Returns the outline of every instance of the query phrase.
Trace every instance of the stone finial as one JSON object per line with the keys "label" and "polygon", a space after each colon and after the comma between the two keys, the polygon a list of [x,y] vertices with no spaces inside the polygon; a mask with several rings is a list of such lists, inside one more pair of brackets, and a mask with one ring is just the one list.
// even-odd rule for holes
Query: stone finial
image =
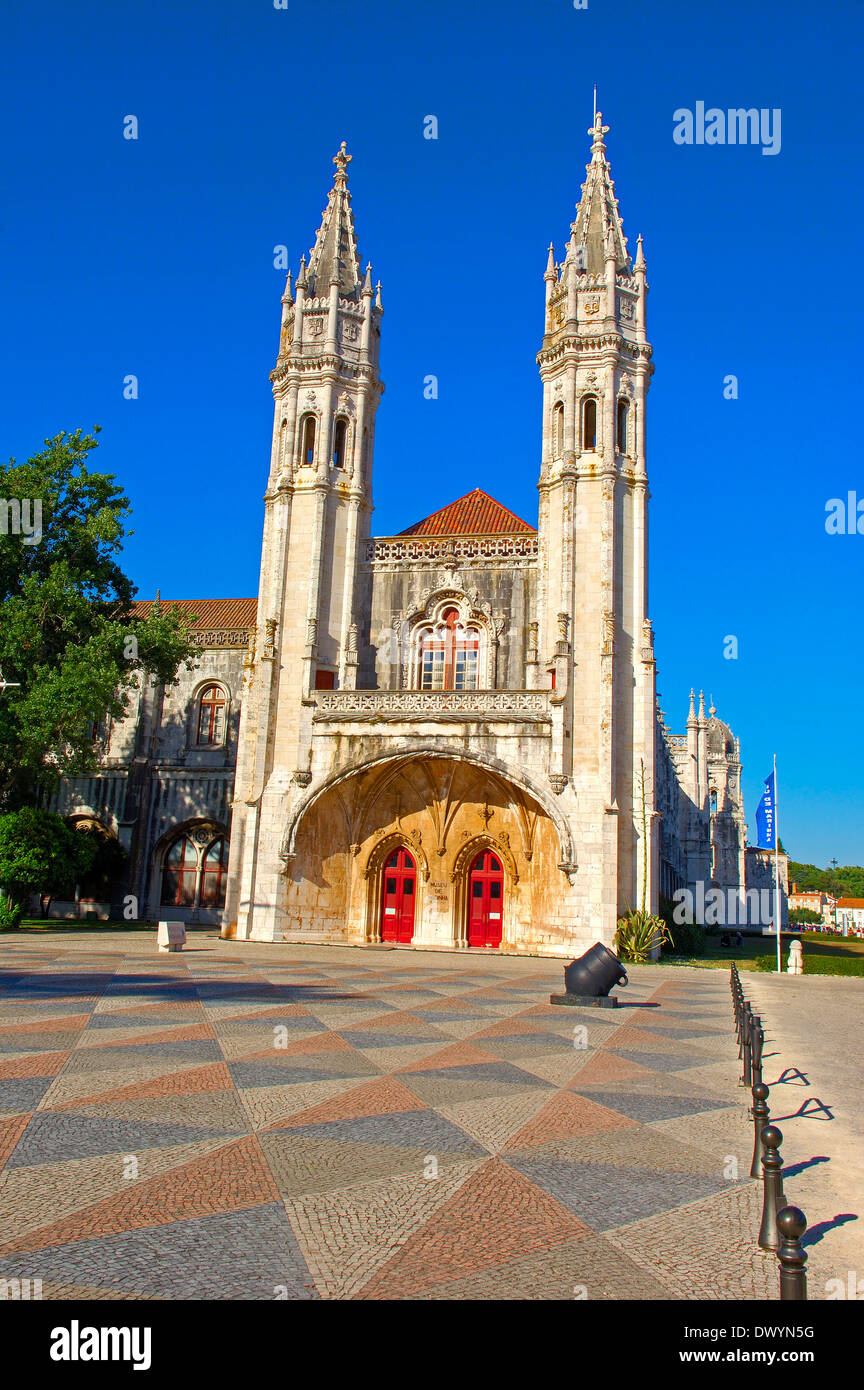
{"label": "stone finial", "polygon": [[337,153],[333,158],[333,162],[337,167],[336,179],[346,180],[347,176],[347,166],[353,160],[353,156],[347,153],[347,146],[345,141],[343,140]]}
{"label": "stone finial", "polygon": [[643,244],[643,239],[640,233],[637,238],[637,256],[634,265],[635,271],[644,271],[646,267],[646,263],[644,255]]}
{"label": "stone finial", "polygon": [[610,128],[602,124],[602,112],[597,111],[593,125],[588,132],[592,137],[592,154],[604,154],[606,146],[603,137],[608,133]]}

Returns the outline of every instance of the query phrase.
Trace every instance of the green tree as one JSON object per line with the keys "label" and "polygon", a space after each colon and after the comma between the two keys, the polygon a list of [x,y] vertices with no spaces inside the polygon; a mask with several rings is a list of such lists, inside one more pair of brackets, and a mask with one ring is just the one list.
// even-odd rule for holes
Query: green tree
{"label": "green tree", "polygon": [[834,868],[820,869],[815,865],[790,861],[788,867],[789,881],[797,883],[800,891],[821,891],[835,896],[864,897],[864,867],[855,865]]}
{"label": "green tree", "polygon": [[134,588],[118,563],[131,505],[113,475],[91,471],[87,461],[98,440],[79,431],[45,440],[45,448],[23,464],[0,464],[0,498],[25,500],[40,501],[42,520],[42,537],[0,533],[0,667],[7,681],[20,683],[0,698],[0,811],[36,804],[62,777],[86,773],[97,765],[93,730],[107,715],[118,719],[126,710],[129,692],[145,673],[166,684],[174,683],[181,664],[191,665],[196,652],[189,639],[188,624],[174,611],[154,607],[146,619],[134,614]]}
{"label": "green tree", "polygon": [[23,909],[29,896],[37,891],[44,902],[54,896],[68,892],[92,869],[98,849],[96,837],[77,831],[56,814],[31,807],[0,815],[0,885],[8,913]]}
{"label": "green tree", "polygon": [[820,923],[822,919],[819,913],[811,909],[803,908],[796,908],[789,911],[789,920],[791,924],[800,925],[804,925]]}

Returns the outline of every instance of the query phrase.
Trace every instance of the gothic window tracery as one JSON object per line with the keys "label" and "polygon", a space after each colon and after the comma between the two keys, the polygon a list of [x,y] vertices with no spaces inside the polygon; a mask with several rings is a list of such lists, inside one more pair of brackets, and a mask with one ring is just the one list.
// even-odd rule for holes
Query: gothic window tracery
{"label": "gothic window tracery", "polygon": [[463,622],[458,609],[449,606],[442,612],[439,621],[419,629],[418,635],[419,657],[419,687],[424,690],[475,690],[479,688],[479,667],[481,651],[481,631],[476,625]]}
{"label": "gothic window tracery", "polygon": [[196,723],[196,737],[195,741],[198,746],[211,746],[221,744],[225,736],[225,721],[227,705],[227,695],[223,687],[217,684],[209,684],[202,689],[198,698],[198,707]]}
{"label": "gothic window tracery", "polygon": [[204,844],[195,843],[203,837],[200,831],[180,835],[169,847],[163,859],[161,905],[174,907],[220,909],[224,907],[227,879],[229,842],[227,838],[211,830],[210,835],[203,834]]}

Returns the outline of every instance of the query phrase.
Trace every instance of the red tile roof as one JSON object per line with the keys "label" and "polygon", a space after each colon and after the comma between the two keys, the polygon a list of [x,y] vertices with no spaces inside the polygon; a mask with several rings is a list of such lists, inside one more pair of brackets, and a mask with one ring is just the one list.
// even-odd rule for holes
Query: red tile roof
{"label": "red tile roof", "polygon": [[842,897],[837,900],[837,907],[860,908],[864,908],[864,898]]}
{"label": "red tile roof", "polygon": [[482,490],[478,488],[403,531],[399,535],[445,536],[450,535],[480,535],[534,533],[537,529],[522,520]]}
{"label": "red tile roof", "polygon": [[[197,629],[237,629],[251,627],[256,621],[257,598],[213,599],[161,600],[162,609],[179,608],[186,617],[192,620],[193,627]],[[138,601],[133,606],[135,613],[142,618],[147,616],[155,601]]]}

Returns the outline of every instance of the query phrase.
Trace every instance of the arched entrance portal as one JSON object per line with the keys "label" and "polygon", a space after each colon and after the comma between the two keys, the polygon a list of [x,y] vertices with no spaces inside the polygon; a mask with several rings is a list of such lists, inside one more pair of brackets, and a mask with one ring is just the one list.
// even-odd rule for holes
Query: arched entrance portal
{"label": "arched entrance portal", "polygon": [[416,871],[415,861],[405,848],[400,847],[389,856],[382,871],[383,876],[381,896],[382,903],[381,940],[410,945],[414,934]]}
{"label": "arched entrance portal", "polygon": [[490,850],[483,850],[474,861],[469,873],[468,894],[468,947],[499,947],[502,939],[503,885],[504,877],[502,863]]}

